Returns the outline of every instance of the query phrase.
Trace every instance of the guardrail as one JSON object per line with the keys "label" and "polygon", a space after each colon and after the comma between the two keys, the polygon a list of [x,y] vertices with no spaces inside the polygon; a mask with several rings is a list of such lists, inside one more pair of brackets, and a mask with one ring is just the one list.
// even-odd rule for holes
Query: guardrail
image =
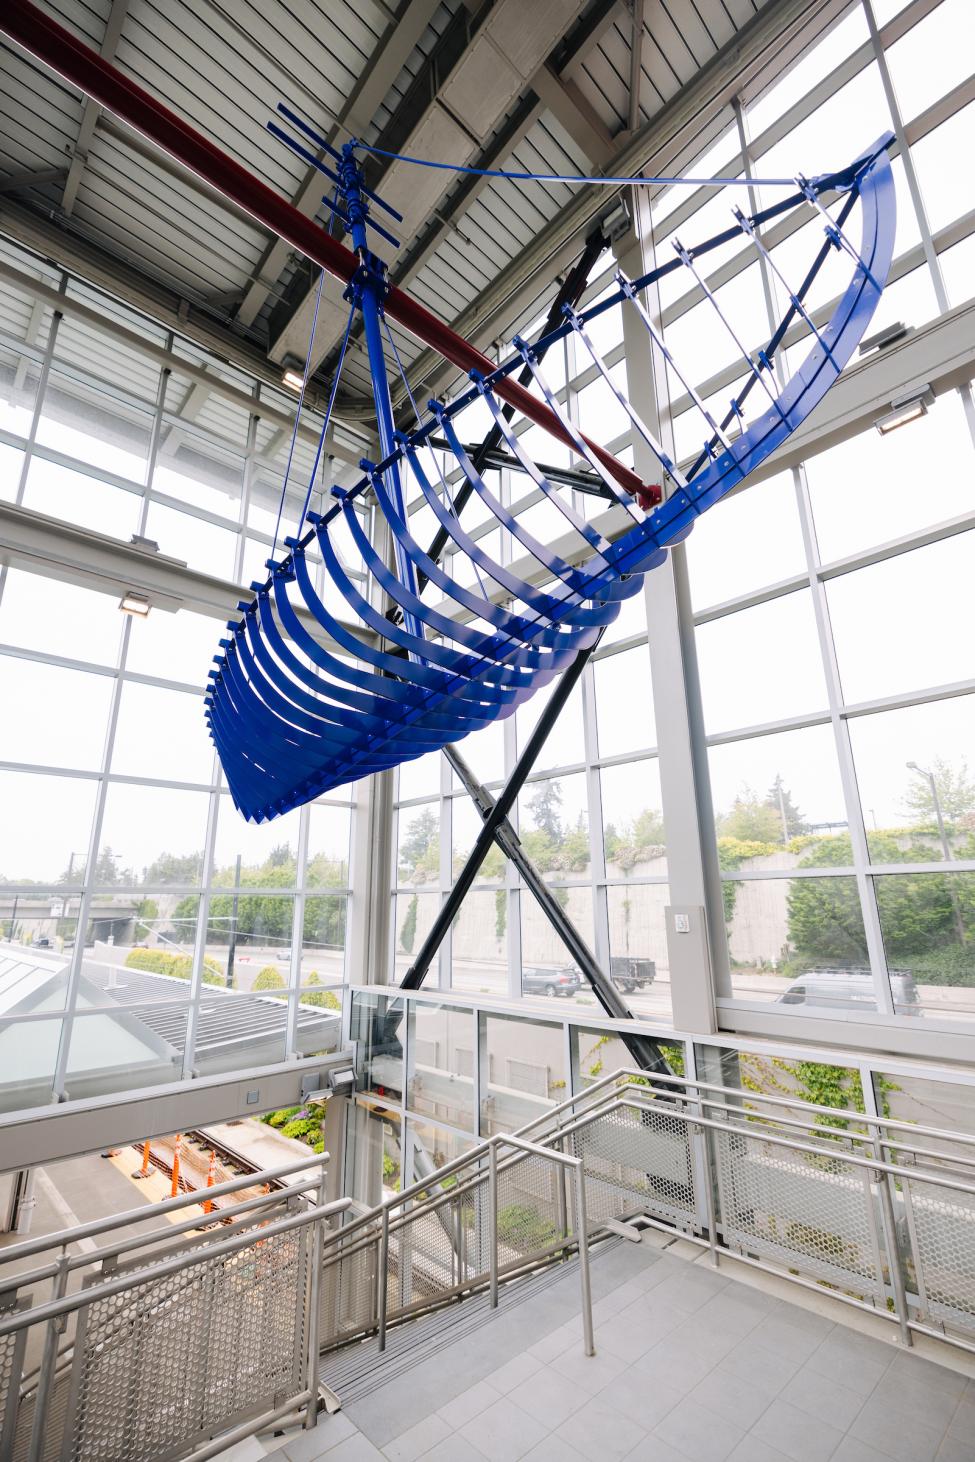
{"label": "guardrail", "polygon": [[[9,1289],[0,1270],[0,1459],[4,1462],[83,1462],[91,1457],[133,1462],[191,1454],[198,1462],[279,1421],[303,1411],[306,1427],[317,1419],[320,1292],[326,1225],[351,1206],[349,1199],[325,1202],[325,1153],[215,1185],[206,1196],[217,1197],[307,1171],[308,1176],[286,1187],[223,1208],[211,1218],[197,1215],[81,1253],[68,1252],[72,1245],[200,1203],[200,1194],[184,1195],[9,1247],[2,1252],[4,1265],[51,1253],[58,1256],[12,1276]],[[41,1336],[41,1357],[34,1370],[23,1369],[31,1330]]]}
{"label": "guardrail", "polygon": [[[328,1243],[324,1287],[331,1308],[322,1323],[323,1349],[375,1331],[384,1345],[386,1326],[471,1291],[484,1288],[564,1256],[617,1220],[633,1217],[707,1247],[715,1265],[729,1258],[875,1313],[896,1326],[905,1345],[920,1332],[975,1352],[975,1140],[964,1134],[694,1079],[622,1068],[509,1134],[491,1138],[349,1225]],[[554,1174],[525,1157],[540,1165],[542,1156],[574,1158],[578,1194],[571,1219]],[[492,1162],[498,1173],[494,1195],[489,1182]]]}
{"label": "guardrail", "polygon": [[511,1135],[497,1135],[345,1226],[328,1240],[323,1273],[322,1349],[334,1348],[364,1334],[376,1333],[384,1350],[388,1325],[478,1290],[488,1290],[492,1307],[497,1307],[500,1282],[571,1251],[578,1250],[585,1354],[594,1354],[588,1244],[590,1229],[582,1158]]}

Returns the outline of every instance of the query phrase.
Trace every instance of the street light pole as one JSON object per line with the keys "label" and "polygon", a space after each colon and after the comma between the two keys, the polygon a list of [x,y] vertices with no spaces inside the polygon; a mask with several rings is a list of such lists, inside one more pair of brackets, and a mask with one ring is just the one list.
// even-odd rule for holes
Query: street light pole
{"label": "street light pole", "polygon": [[[907,767],[925,779],[929,785],[943,853],[943,857],[946,862],[952,861],[952,855],[943,817],[942,810],[935,777],[931,772],[921,768],[916,762],[907,762]],[[965,941],[965,929],[955,887],[949,875],[949,892],[952,904],[956,929],[960,943]]]}

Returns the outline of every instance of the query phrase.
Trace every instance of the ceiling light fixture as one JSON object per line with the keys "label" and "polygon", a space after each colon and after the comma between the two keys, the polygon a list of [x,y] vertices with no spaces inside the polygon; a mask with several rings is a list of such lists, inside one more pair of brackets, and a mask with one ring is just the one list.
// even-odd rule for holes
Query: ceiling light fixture
{"label": "ceiling light fixture", "polygon": [[300,392],[304,384],[304,378],[299,372],[289,369],[284,372],[282,379],[282,384],[292,390]]}
{"label": "ceiling light fixture", "polygon": [[126,591],[120,600],[119,607],[122,612],[131,615],[145,617],[149,614],[151,603],[146,596],[134,591]]}
{"label": "ceiling light fixture", "polygon": [[927,414],[929,406],[934,402],[934,394],[928,383],[910,393],[891,401],[891,410],[874,423],[879,434],[885,435]]}

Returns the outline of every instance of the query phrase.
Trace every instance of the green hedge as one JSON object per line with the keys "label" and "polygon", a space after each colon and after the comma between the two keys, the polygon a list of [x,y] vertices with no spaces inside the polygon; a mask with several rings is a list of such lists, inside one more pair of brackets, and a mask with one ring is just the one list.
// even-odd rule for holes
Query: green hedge
{"label": "green hedge", "polygon": [[[161,949],[146,949],[138,948],[130,951],[125,961],[125,966],[189,981],[192,971],[192,956],[174,953]],[[211,959],[205,959],[203,969],[203,983],[213,985],[224,985],[224,975],[219,966]]]}

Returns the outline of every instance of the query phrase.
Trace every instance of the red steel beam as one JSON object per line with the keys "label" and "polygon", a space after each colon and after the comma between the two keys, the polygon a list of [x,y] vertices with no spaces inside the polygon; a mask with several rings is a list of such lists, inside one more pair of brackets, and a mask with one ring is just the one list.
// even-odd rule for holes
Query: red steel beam
{"label": "red steel beam", "polygon": [[[0,29],[28,52],[182,164],[337,279],[347,284],[359,265],[354,254],[122,72],[28,0],[6,0],[0,8]],[[490,360],[402,290],[392,286],[385,300],[386,313],[426,345],[435,349],[460,370],[490,374],[494,367]],[[510,377],[496,382],[495,393],[570,448],[574,443],[550,409]],[[648,508],[661,499],[659,487],[644,484],[639,476],[599,445],[586,438],[587,444],[622,487]]]}

